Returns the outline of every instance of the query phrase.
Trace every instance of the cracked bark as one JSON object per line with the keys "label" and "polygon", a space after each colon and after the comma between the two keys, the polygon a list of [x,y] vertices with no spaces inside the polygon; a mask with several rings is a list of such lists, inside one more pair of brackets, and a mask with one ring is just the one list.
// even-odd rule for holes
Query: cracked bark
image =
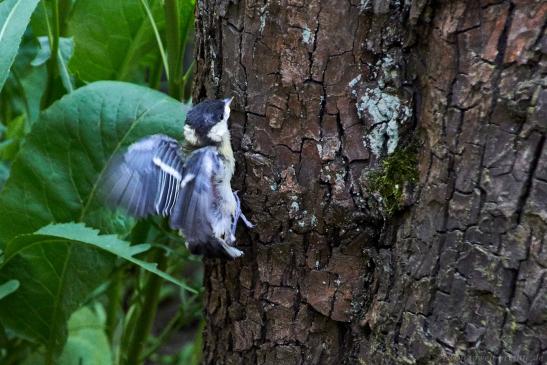
{"label": "cracked bark", "polygon": [[[246,253],[244,258],[232,262],[206,261],[206,295],[205,364],[356,364],[450,363],[459,364],[538,364],[547,362],[547,147],[545,140],[547,125],[547,46],[546,25],[547,3],[533,0],[376,1],[277,0],[201,0],[197,10],[197,66],[194,99],[235,96],[231,125],[238,165],[233,187],[240,190],[245,212],[258,226],[251,233],[240,228],[238,243]],[[391,218],[384,218],[381,207],[367,187],[367,177],[394,146],[402,147],[412,142],[419,144],[419,183],[405,190],[405,207]]]}

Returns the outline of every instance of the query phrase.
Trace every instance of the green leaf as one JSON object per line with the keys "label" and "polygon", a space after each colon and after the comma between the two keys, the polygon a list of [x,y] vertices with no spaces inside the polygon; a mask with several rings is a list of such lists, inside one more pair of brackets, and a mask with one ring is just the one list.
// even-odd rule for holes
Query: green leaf
{"label": "green leaf", "polygon": [[109,343],[108,338],[105,332],[105,325],[99,314],[87,307],[83,307],[72,314],[68,323],[69,338],[58,361],[58,365],[72,365],[76,364],[95,365],[107,365],[112,364],[112,355]]}
{"label": "green leaf", "polygon": [[21,39],[29,22],[32,13],[39,0],[4,0],[0,5],[0,90],[1,90],[17,53]]}
{"label": "green leaf", "polygon": [[[94,311],[87,307],[83,307],[72,314],[68,323],[68,338],[61,355],[56,361],[56,365],[108,365],[112,364],[112,352],[105,331],[104,321],[101,317],[103,309],[101,305],[97,303]],[[26,356],[21,365],[45,365],[43,350],[45,349],[41,348],[36,351]]]}
{"label": "green leaf", "polygon": [[21,115],[8,123],[7,129],[5,133],[5,139],[0,142],[0,159],[7,160],[12,160],[18,151],[20,146],[21,141],[25,134],[25,115]]}
{"label": "green leaf", "polygon": [[18,280],[14,280],[12,279],[0,285],[0,300],[1,300],[7,296],[14,292],[18,289],[20,284]]}
{"label": "green leaf", "polygon": [[[48,37],[44,36],[39,36],[38,40],[40,44],[40,49],[38,53],[31,63],[32,66],[39,66],[47,62],[51,56],[51,49]],[[69,60],[73,52],[73,38],[61,37],[59,39],[59,56],[65,60],[65,62]]]}
{"label": "green leaf", "polygon": [[27,29],[24,35],[17,55],[12,65],[9,76],[2,91],[2,97],[11,105],[14,115],[26,114],[26,119],[27,125],[25,129],[28,132],[30,125],[37,119],[40,108],[40,101],[46,85],[47,77],[46,66],[33,67],[30,62],[35,58],[39,50],[39,44],[33,34]]}
{"label": "green leaf", "polygon": [[[30,27],[33,33],[36,37],[43,36],[47,36],[52,31],[48,27],[48,22],[52,17],[51,5],[52,1],[46,1],[41,2],[37,7],[33,13],[30,22]],[[51,24],[49,26],[51,29]]]}
{"label": "green leaf", "polygon": [[[38,118],[40,111],[40,101],[47,85],[47,72],[46,67],[44,64],[43,66],[35,67],[30,66],[31,69],[24,76],[19,78],[19,82],[21,86],[20,93],[25,106],[25,113],[27,116],[27,124],[26,129],[30,129],[30,127]],[[14,75],[15,77],[19,77],[19,75]]]}
{"label": "green leaf", "polygon": [[[76,242],[91,245],[111,253],[135,264],[148,271],[157,275],[170,282],[196,294],[196,290],[166,273],[158,269],[156,263],[149,263],[134,257],[136,255],[146,251],[152,246],[149,244],[130,245],[130,243],[119,239],[114,235],[100,235],[98,230],[91,229],[83,224],[69,223],[44,226],[35,233],[58,238],[62,238]],[[6,259],[10,252],[6,251]]]}
{"label": "green leaf", "polygon": [[[74,81],[68,69],[68,64],[73,52],[73,38],[59,37],[58,62],[59,73],[64,87],[69,93],[73,91],[74,87]],[[36,67],[46,63],[51,56],[51,49],[48,37],[46,36],[41,36],[37,38],[40,43],[40,50],[32,62],[31,65]]]}
{"label": "green leaf", "polygon": [[[69,25],[69,34],[74,37],[75,47],[75,52],[70,62],[70,68],[80,79],[88,82],[91,81],[111,79],[126,80],[135,80],[135,72],[150,55],[157,57],[157,50],[156,41],[153,29],[143,7],[138,1],[100,0],[82,0],[75,3]],[[162,15],[158,0],[156,0],[151,8],[158,27],[161,31],[163,26]]]}
{"label": "green leaf", "polygon": [[106,209],[97,199],[98,182],[110,157],[127,145],[146,135],[162,133],[176,137],[180,135],[188,106],[161,93],[147,88],[121,82],[97,82],[81,88],[67,95],[43,112],[24,141],[18,154],[11,167],[11,174],[0,195],[0,247],[17,235],[32,232],[52,222],[83,222],[106,233],[127,232],[133,224],[123,215]]}
{"label": "green leaf", "polygon": [[91,246],[59,238],[43,235],[33,234],[19,236],[7,244],[5,252],[5,260],[0,271],[0,281],[15,279],[21,283],[19,289],[2,300],[0,307],[0,322],[20,337],[34,340],[44,345],[49,353],[59,355],[66,341],[67,331],[66,324],[71,314],[78,309],[90,293],[107,278],[113,267],[115,260],[113,256]]}
{"label": "green leaf", "polygon": [[0,321],[7,327],[21,336],[34,339],[55,353],[59,352],[66,340],[66,322],[73,311],[77,309],[92,292],[98,286],[107,278],[115,262],[113,254],[125,259],[163,278],[192,292],[197,293],[195,289],[157,269],[156,264],[143,261],[133,257],[151,248],[148,244],[131,245],[113,235],[99,235],[99,231],[86,227],[82,224],[69,223],[65,224],[47,225],[33,234],[18,236],[6,245],[4,256],[5,260],[0,270],[0,280],[17,279],[21,284],[21,289],[4,299],[0,308]]}

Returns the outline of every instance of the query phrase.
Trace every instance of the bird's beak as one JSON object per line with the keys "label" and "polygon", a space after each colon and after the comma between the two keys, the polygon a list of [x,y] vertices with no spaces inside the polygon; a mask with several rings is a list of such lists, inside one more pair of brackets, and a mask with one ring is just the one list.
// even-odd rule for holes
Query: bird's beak
{"label": "bird's beak", "polygon": [[229,106],[233,100],[234,99],[233,95],[232,97],[224,99],[225,104]]}

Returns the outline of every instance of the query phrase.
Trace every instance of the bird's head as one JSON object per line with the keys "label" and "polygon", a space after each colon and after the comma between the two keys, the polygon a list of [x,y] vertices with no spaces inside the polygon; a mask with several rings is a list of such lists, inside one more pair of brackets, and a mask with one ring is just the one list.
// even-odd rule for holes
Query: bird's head
{"label": "bird's head", "polygon": [[227,123],[230,115],[230,105],[234,97],[225,99],[206,100],[196,105],[188,112],[184,129],[185,142],[194,147],[199,147],[207,145],[213,145],[218,144],[224,141],[229,141],[230,135]]}

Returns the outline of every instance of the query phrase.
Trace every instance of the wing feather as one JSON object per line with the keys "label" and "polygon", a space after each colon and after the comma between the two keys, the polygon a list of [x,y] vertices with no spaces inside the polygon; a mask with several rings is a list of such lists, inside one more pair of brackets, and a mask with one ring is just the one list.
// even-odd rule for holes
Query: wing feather
{"label": "wing feather", "polygon": [[178,196],[180,183],[183,175],[184,156],[178,141],[163,135],[153,135],[142,139],[131,145],[124,153],[114,156],[108,165],[101,183],[101,195],[106,204],[113,207],[120,207],[124,209],[130,214],[137,217],[144,217],[154,213],[164,216],[170,215]]}
{"label": "wing feather", "polygon": [[[232,195],[224,163],[216,147],[211,146],[198,149],[191,153],[185,161],[179,144],[175,140],[163,135],[154,135],[140,140],[131,145],[124,153],[115,156],[109,164],[105,172],[101,190],[104,202],[110,206],[123,208],[130,214],[137,217],[143,217],[153,214],[169,217],[169,224],[171,228],[180,230],[186,238],[189,249],[192,253],[205,255],[211,257],[238,257],[244,253],[233,246],[234,215],[226,208]],[[223,196],[225,188],[229,189],[229,196]]]}

